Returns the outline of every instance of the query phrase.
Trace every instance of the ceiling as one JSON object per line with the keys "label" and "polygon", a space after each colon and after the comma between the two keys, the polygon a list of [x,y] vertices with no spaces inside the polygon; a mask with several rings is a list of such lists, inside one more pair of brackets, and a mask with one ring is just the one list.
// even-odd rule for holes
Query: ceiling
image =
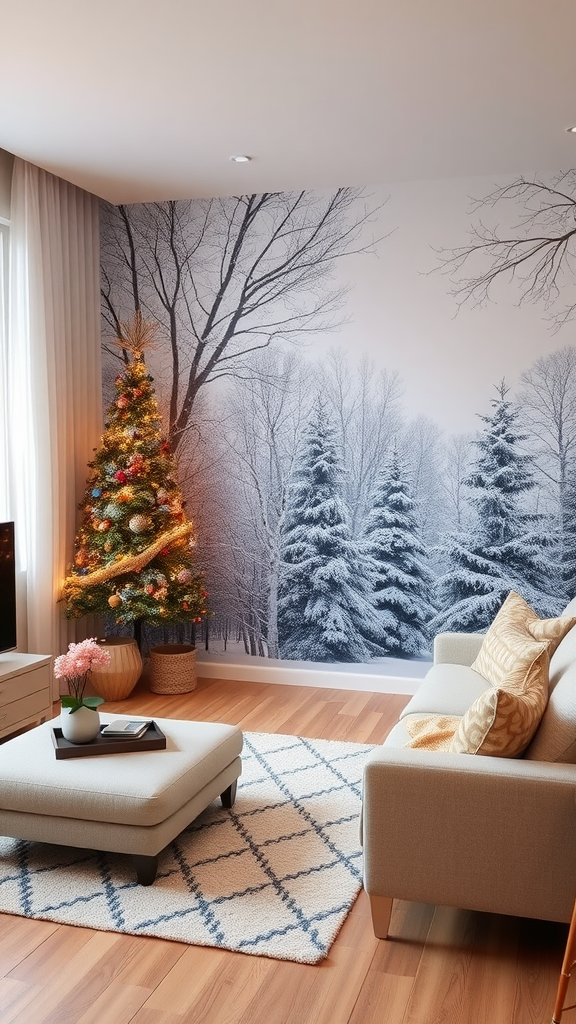
{"label": "ceiling", "polygon": [[[566,169],[576,165],[576,137],[565,130],[576,122],[576,3],[567,0],[216,0],[0,0],[0,146],[115,203],[286,190]],[[250,154],[250,163],[232,164],[231,154]]]}

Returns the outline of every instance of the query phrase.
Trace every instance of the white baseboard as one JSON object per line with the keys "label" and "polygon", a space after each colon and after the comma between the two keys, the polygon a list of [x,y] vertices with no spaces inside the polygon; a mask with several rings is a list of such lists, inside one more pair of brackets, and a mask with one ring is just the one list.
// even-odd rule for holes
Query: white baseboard
{"label": "white baseboard", "polygon": [[289,685],[396,694],[414,694],[429,666],[427,663],[406,663],[406,670],[422,674],[402,675],[384,674],[381,665],[349,665],[341,664],[329,665],[301,662],[281,662],[259,657],[238,658],[231,662],[222,657],[199,654],[197,660],[197,670],[199,677],[209,678],[232,679],[247,682],[262,682]]}

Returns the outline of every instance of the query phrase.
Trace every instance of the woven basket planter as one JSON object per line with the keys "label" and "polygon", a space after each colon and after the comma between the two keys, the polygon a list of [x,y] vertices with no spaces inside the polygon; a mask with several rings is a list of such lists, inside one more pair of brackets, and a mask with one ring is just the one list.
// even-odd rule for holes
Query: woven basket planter
{"label": "woven basket planter", "polygon": [[196,668],[196,647],[188,644],[167,644],[150,648],[150,690],[155,693],[166,694],[180,694],[189,692],[195,689],[197,681]]}
{"label": "woven basket planter", "polygon": [[143,662],[136,641],[128,637],[117,637],[113,636],[97,640],[99,644],[110,653],[110,662],[108,666],[100,667],[91,671],[90,682],[96,693],[107,701],[117,701],[126,698],[131,692],[142,674]]}

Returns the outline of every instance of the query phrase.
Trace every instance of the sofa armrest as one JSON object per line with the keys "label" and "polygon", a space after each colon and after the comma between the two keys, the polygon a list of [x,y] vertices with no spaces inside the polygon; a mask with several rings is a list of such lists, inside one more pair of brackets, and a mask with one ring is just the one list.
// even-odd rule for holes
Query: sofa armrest
{"label": "sofa armrest", "polygon": [[484,634],[472,633],[459,633],[445,632],[436,635],[434,639],[434,650],[433,654],[434,664],[446,663],[459,664],[471,666],[479,652],[484,638]]}
{"label": "sofa armrest", "polygon": [[369,756],[364,775],[363,806],[364,886],[370,895],[559,921],[570,921],[576,888],[576,766],[380,746]]}

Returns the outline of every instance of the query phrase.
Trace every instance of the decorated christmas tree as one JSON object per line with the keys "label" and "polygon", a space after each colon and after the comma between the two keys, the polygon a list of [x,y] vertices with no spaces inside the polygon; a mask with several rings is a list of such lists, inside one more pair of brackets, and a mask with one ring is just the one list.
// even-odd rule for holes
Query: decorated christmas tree
{"label": "decorated christmas tree", "polygon": [[89,466],[91,470],[81,508],[84,517],[75,542],[74,563],[64,583],[65,614],[70,618],[93,614],[112,614],[119,625],[133,623],[138,638],[142,622],[154,626],[201,621],[206,614],[204,579],[193,567],[194,528],[187,516],[177,480],[176,460],[170,444],[164,436],[152,379],[145,364],[144,352],[153,342],[156,327],[137,314],[129,324],[122,324],[118,342],[131,360],[115,381],[117,395],[109,408],[101,444]]}

